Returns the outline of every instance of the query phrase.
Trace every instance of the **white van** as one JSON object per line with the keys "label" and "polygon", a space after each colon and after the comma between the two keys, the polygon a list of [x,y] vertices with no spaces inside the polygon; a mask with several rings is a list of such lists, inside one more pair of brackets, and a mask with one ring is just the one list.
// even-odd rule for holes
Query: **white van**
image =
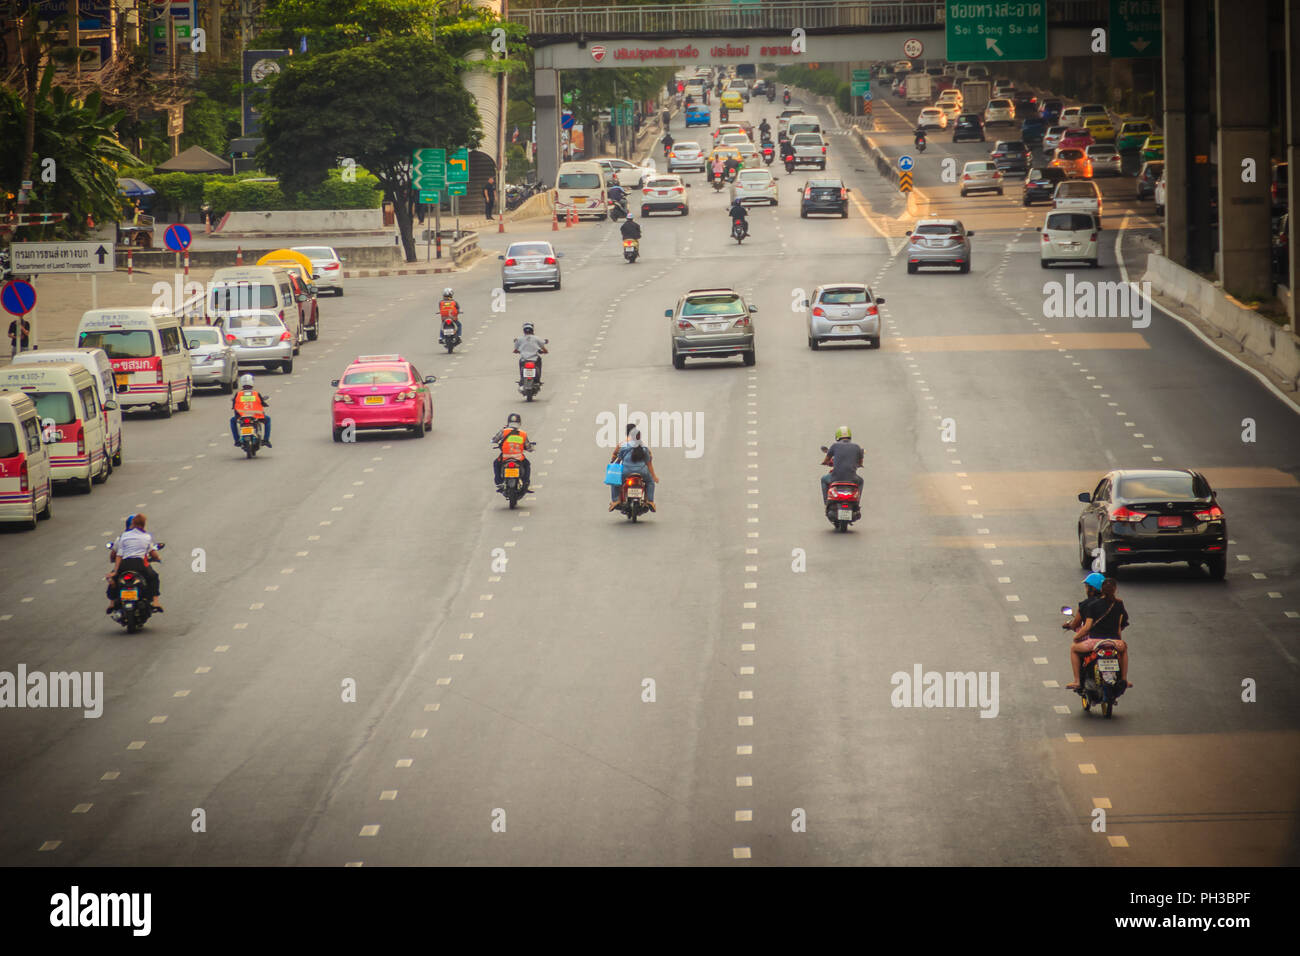
{"label": "white van", "polygon": [[564,216],[572,209],[580,216],[592,216],[604,220],[607,216],[608,210],[603,169],[598,163],[591,161],[563,163],[558,172],[556,188],[552,191],[557,215]]}
{"label": "white van", "polygon": [[18,392],[0,391],[0,522],[18,522],[33,530],[39,519],[48,519],[52,514],[52,483],[47,451],[41,440],[41,431],[36,406],[30,398]]}
{"label": "white van", "polygon": [[263,310],[274,311],[292,334],[296,353],[299,345],[305,339],[304,316],[287,273],[284,269],[271,266],[242,266],[215,270],[210,284],[206,313],[211,323],[215,324],[220,317],[229,313]]}
{"label": "white van", "polygon": [[92,310],[84,313],[78,328],[78,347],[97,348],[105,352],[113,368],[118,404],[123,410],[149,408],[169,418],[174,408],[180,411],[190,411],[193,389],[190,359],[181,334],[181,319],[173,314],[142,307]]}
{"label": "white van", "polygon": [[816,117],[808,115],[789,117],[786,127],[788,137],[793,140],[794,136],[799,133],[813,133],[822,134],[822,128],[819,121]]}
{"label": "white van", "polygon": [[34,364],[12,365],[0,369],[0,389],[21,392],[34,402],[40,420],[42,441],[47,445],[52,481],[67,481],[87,494],[91,492],[93,483],[102,483],[111,472],[110,460],[106,454],[102,414],[91,375],[80,364],[65,362],[47,362]]}
{"label": "white van", "polygon": [[96,388],[96,397],[103,412],[106,448],[110,461],[110,468],[122,465],[123,438],[122,433],[122,414],[118,401],[112,365],[103,349],[95,348],[82,348],[62,350],[22,352],[13,358],[13,364],[32,364],[38,362],[72,362],[82,365],[90,375]]}

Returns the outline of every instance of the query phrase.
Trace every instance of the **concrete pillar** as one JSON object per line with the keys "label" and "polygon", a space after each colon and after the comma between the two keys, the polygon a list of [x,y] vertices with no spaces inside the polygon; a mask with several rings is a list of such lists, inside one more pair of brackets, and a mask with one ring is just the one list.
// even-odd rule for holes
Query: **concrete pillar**
{"label": "concrete pillar", "polygon": [[560,162],[560,125],[562,106],[559,81],[559,70],[538,68],[534,70],[534,87],[537,136],[537,168],[539,181],[553,188],[557,181]]}
{"label": "concrete pillar", "polygon": [[1186,163],[1181,161],[1188,153],[1185,79],[1183,57],[1186,41],[1185,9],[1183,0],[1164,0],[1162,7],[1164,55],[1162,61],[1164,96],[1163,126],[1165,141],[1167,195],[1164,228],[1164,256],[1183,267],[1188,265],[1187,206],[1188,177]]}
{"label": "concrete pillar", "polygon": [[[1285,6],[1285,33],[1284,42],[1286,54],[1285,95],[1286,100],[1285,153],[1289,166],[1300,160],[1300,12],[1293,3]],[[1290,322],[1294,335],[1300,335],[1296,322],[1296,302],[1297,286],[1300,281],[1300,230],[1297,226],[1296,217],[1289,215],[1288,256],[1289,263],[1286,283],[1291,292],[1288,307]]]}
{"label": "concrete pillar", "polygon": [[[1268,0],[1215,0],[1216,49],[1221,277],[1225,291],[1242,298],[1268,298],[1272,293],[1270,270],[1270,203],[1269,80],[1266,42],[1260,31],[1268,23]],[[1255,182],[1243,182],[1243,162],[1253,161]]]}
{"label": "concrete pillar", "polygon": [[1182,51],[1183,83],[1186,112],[1186,153],[1173,159],[1187,163],[1187,191],[1178,195],[1169,189],[1169,202],[1187,202],[1187,267],[1196,272],[1209,273],[1214,270],[1214,248],[1218,233],[1211,228],[1212,176],[1211,154],[1214,141],[1212,134],[1212,116],[1214,109],[1214,76],[1207,66],[1215,61],[1215,50],[1211,40],[1214,12],[1214,0],[1186,0],[1184,27],[1185,44]]}

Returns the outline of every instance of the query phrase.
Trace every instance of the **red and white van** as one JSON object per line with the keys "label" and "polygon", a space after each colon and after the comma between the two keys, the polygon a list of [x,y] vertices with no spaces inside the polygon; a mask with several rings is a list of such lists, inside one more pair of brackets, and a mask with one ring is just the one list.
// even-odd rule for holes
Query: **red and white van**
{"label": "red and white van", "polygon": [[47,453],[41,439],[41,430],[35,404],[20,392],[1,391],[0,396],[0,522],[16,522],[34,530],[38,520],[52,516],[52,484]]}
{"label": "red and white van", "polygon": [[123,410],[150,408],[169,418],[173,410],[186,411],[190,410],[193,391],[190,359],[181,332],[181,318],[175,315],[144,307],[92,310],[84,313],[78,328],[78,346],[82,348],[99,348],[105,351],[113,367],[118,403]]}
{"label": "red and white van", "polygon": [[111,473],[110,456],[107,452],[102,413],[98,403],[93,379],[81,364],[69,362],[48,362],[44,363],[11,365],[0,369],[0,389],[21,392],[34,403],[41,428],[41,437],[48,453],[52,480],[66,482],[89,494],[94,483],[103,483]]}

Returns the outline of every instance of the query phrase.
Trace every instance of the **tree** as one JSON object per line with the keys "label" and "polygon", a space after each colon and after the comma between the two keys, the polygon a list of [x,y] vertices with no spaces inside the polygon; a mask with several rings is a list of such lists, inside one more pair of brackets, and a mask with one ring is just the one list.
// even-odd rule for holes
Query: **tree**
{"label": "tree", "polygon": [[306,58],[285,58],[281,73],[268,85],[262,117],[264,144],[259,154],[265,169],[278,175],[285,192],[303,192],[322,182],[330,169],[348,157],[374,174],[395,209],[407,262],[416,259],[411,217],[414,201],[411,179],[412,152],[419,148],[477,148],[481,139],[481,127],[474,101],[461,84],[452,56],[427,37],[386,37],[368,44]]}

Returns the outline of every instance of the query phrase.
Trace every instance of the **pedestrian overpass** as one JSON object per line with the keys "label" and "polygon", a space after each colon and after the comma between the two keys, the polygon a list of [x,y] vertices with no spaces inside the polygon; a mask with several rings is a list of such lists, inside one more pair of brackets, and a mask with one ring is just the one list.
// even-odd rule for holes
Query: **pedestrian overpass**
{"label": "pedestrian overpass", "polygon": [[[945,30],[946,0],[754,0],[620,6],[576,4],[571,1],[553,6],[511,9],[507,19],[527,29],[527,41],[533,48],[539,179],[550,184],[556,181],[560,155],[561,71],[662,66],[682,68],[699,64],[774,63],[863,63],[903,59],[947,60]],[[1108,0],[1028,0],[1022,6],[1046,6],[1048,24],[1048,57],[1089,55],[1090,29],[1107,24]],[[977,12],[984,3],[962,4]]]}

